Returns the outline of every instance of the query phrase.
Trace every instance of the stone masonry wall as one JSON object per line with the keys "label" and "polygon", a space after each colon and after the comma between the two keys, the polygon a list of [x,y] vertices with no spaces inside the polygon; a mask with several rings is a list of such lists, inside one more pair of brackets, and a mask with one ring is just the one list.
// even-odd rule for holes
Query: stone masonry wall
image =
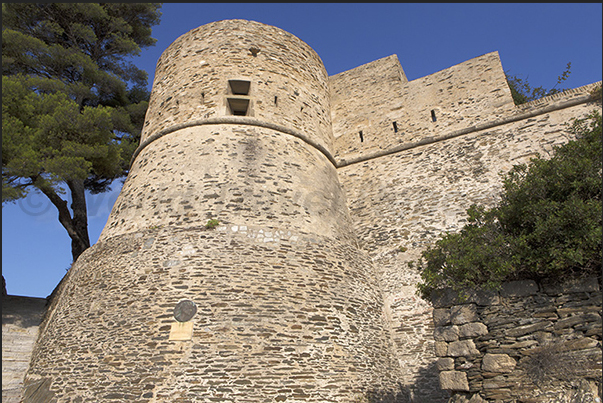
{"label": "stone masonry wall", "polygon": [[[425,77],[408,82],[395,55],[375,61],[329,78],[332,97],[333,130],[336,141],[336,154],[339,159],[348,160],[369,156],[373,153],[416,142],[507,116],[514,111],[514,105],[499,57],[496,51],[472,59]],[[363,131],[362,140],[358,132]]]}
{"label": "stone masonry wall", "polygon": [[[394,357],[389,324],[383,306],[383,297],[371,261],[358,244],[330,150],[332,143],[328,89],[324,67],[312,50],[297,38],[276,28],[248,21],[236,20],[209,24],[186,34],[168,48],[159,62],[147,117],[148,124],[126,180],[98,242],[78,258],[56,294],[40,336],[26,380],[25,403],[138,401],[142,403],[210,401],[233,402],[346,402],[377,395],[391,398],[400,393],[398,363]],[[200,311],[186,326],[193,329],[185,341],[170,338],[174,307],[184,298],[194,302]],[[250,101],[246,115],[229,114],[226,104],[234,99]],[[250,82],[247,95],[228,92],[231,78]],[[205,226],[209,219],[218,219],[221,225],[212,231]]]}
{"label": "stone masonry wall", "polygon": [[359,154],[375,149],[386,148],[401,141],[401,133],[394,134],[393,122],[397,121],[400,130],[404,129],[404,124],[399,118],[406,100],[402,97],[402,88],[407,79],[396,55],[392,55],[329,77],[329,82],[331,97],[331,109],[335,142],[335,153],[340,154]]}
{"label": "stone masonry wall", "polygon": [[[494,204],[500,191],[500,173],[571,139],[564,125],[571,117],[582,117],[594,107],[585,101],[590,86],[515,108],[496,51],[409,83],[395,54],[329,78],[318,55],[298,38],[277,28],[251,21],[227,20],[204,25],[178,38],[159,59],[143,134],[128,177],[98,243],[87,250],[71,268],[51,303],[25,379],[24,403],[137,401],[142,402],[240,401],[347,402],[378,396],[388,401],[405,401],[401,387],[410,393],[410,401],[446,402],[450,393],[440,388],[433,336],[432,306],[416,296],[417,272],[408,266],[441,232],[458,230],[465,223],[465,211],[472,203]],[[190,340],[169,340],[174,305],[185,297],[198,304]],[[248,94],[240,92],[231,79],[249,82]],[[204,225],[211,218],[221,221],[217,230],[207,230]]]}
{"label": "stone masonry wall", "polygon": [[600,278],[586,278],[561,285],[538,284],[531,280],[511,282],[503,285],[500,291],[478,291],[462,302],[449,290],[437,294],[434,300],[433,320],[435,325],[434,337],[441,388],[453,392],[453,402],[547,402],[601,402],[602,353],[601,346],[602,327],[601,323],[602,301]]}
{"label": "stone masonry wall", "polygon": [[322,153],[297,138],[272,129],[236,124],[218,124],[197,126],[176,131],[154,141],[144,148],[136,159],[100,238],[105,238],[153,227],[182,226],[200,226],[213,218],[232,225],[274,226],[296,231],[302,229],[326,236],[341,237],[353,242],[354,238],[350,232],[351,224],[335,168]]}
{"label": "stone masonry wall", "polygon": [[249,94],[238,98],[248,99],[250,103],[248,115],[263,121],[276,123],[306,133],[311,133],[315,140],[329,150],[332,146],[332,135],[327,74],[320,58],[312,48],[293,35],[275,27],[252,21],[238,20],[225,20],[204,25],[181,36],[164,51],[157,64],[152,94],[142,136],[143,141],[153,134],[174,125],[204,119],[229,115],[227,99],[232,94],[228,80],[250,80]]}
{"label": "stone masonry wall", "polygon": [[[369,394],[396,394],[397,364],[393,359],[381,297],[368,257],[353,247],[318,235],[283,228],[227,225],[212,229],[173,226],[130,233],[100,241],[83,254],[69,272],[52,306],[34,354],[26,383],[26,402],[181,402],[350,402]],[[191,341],[169,341],[173,310],[178,300],[192,299],[199,308],[192,320],[193,330]]]}
{"label": "stone masonry wall", "polygon": [[2,295],[2,403],[19,403],[22,396],[23,379],[30,363],[31,356],[38,334],[39,326],[46,308],[46,299],[8,295]]}
{"label": "stone masonry wall", "polygon": [[[546,157],[555,146],[571,140],[564,124],[574,117],[582,117],[596,107],[591,103],[583,103],[547,113],[538,114],[521,120],[414,147],[338,168],[339,177],[345,189],[349,207],[361,247],[369,253],[379,273],[387,311],[392,324],[397,356],[403,372],[403,382],[408,385],[437,385],[437,373],[433,367],[435,361],[430,304],[418,297],[415,290],[420,274],[407,263],[420,257],[420,253],[446,231],[457,231],[466,223],[466,210],[472,203],[479,203],[491,208],[497,201],[501,186],[500,173],[506,172],[515,164],[524,163],[538,154]],[[427,397],[429,402],[446,401],[446,396],[435,391]],[[553,98],[530,110],[541,110],[548,105],[557,105],[559,99]],[[425,386],[415,393],[428,393],[429,387]],[[587,94],[591,87],[581,89],[580,94]]]}

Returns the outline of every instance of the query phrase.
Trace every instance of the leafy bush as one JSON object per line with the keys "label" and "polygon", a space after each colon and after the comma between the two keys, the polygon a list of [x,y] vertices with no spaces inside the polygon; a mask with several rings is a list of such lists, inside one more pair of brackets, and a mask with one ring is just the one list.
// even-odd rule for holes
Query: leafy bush
{"label": "leafy bush", "polygon": [[542,87],[537,87],[533,88],[526,79],[522,79],[516,76],[512,76],[505,72],[505,74],[515,105],[523,104],[547,96],[562,92],[565,90],[554,88],[567,79],[571,73],[571,61],[566,65],[566,69],[558,79],[556,84],[549,91]]}
{"label": "leafy bush", "polygon": [[422,297],[428,299],[434,290],[451,287],[462,295],[464,290],[482,287],[496,289],[505,281],[524,279],[542,280],[547,279],[564,280],[588,274],[599,274],[601,269],[602,225],[602,165],[601,114],[594,110],[587,118],[574,120],[569,129],[577,139],[555,149],[551,159],[533,158],[529,164],[516,165],[504,178],[501,200],[498,206],[490,209],[475,205],[468,209],[468,222],[459,233],[449,233],[440,238],[434,245],[423,252],[418,264],[422,280],[417,286]]}

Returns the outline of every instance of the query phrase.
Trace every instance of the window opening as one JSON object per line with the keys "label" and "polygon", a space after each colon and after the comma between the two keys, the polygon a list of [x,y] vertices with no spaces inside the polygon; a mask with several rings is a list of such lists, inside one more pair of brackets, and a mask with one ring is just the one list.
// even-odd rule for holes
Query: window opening
{"label": "window opening", "polygon": [[436,122],[437,120],[435,112],[435,110],[431,110],[431,116],[432,122]]}
{"label": "window opening", "polygon": [[363,142],[364,140],[363,136],[363,132],[361,131],[359,131],[360,141]]}
{"label": "window opening", "polygon": [[204,103],[205,94],[203,91],[201,94],[201,103]]}
{"label": "window opening", "polygon": [[395,133],[399,132],[398,131],[397,122],[394,121],[393,124],[393,128]]}
{"label": "window opening", "polygon": [[250,85],[250,81],[242,80],[229,80],[229,84],[230,88],[232,94],[237,95],[248,95],[249,93]]}
{"label": "window opening", "polygon": [[277,101],[278,97],[276,95],[274,98],[274,103],[276,107],[277,105]]}
{"label": "window opening", "polygon": [[238,98],[228,98],[228,102],[230,110],[232,115],[241,116],[246,116],[247,114],[248,109],[249,105],[249,101],[248,99]]}

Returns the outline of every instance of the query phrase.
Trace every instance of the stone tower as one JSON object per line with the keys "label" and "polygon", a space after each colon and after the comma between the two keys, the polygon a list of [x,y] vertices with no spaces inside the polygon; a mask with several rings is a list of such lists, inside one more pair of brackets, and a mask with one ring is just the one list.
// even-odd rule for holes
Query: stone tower
{"label": "stone tower", "polygon": [[[334,160],[328,76],[318,55],[297,37],[272,26],[244,20],[225,20],[199,27],[178,38],[159,59],[140,147],[132,160],[131,171],[98,242],[81,256],[61,284],[46,317],[25,383],[25,402],[182,402],[205,401],[259,402],[263,401],[346,402],[368,396],[394,396],[398,371],[379,287],[369,258],[358,247]],[[177,324],[173,310],[182,299],[196,303],[197,313],[187,322]],[[219,220],[217,228],[206,228],[209,220]]]}

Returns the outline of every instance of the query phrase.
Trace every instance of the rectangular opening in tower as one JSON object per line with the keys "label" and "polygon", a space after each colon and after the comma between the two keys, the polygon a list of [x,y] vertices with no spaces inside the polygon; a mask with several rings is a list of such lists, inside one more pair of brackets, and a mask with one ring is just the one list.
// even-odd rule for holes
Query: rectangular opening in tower
{"label": "rectangular opening in tower", "polygon": [[228,98],[228,104],[232,115],[242,116],[246,116],[248,111],[249,103],[249,99],[241,98]]}
{"label": "rectangular opening in tower", "polygon": [[431,116],[432,122],[436,122],[437,120],[435,112],[435,110],[431,110]]}
{"label": "rectangular opening in tower", "polygon": [[250,85],[250,81],[240,80],[229,80],[229,86],[232,94],[235,95],[248,95],[249,93]]}

